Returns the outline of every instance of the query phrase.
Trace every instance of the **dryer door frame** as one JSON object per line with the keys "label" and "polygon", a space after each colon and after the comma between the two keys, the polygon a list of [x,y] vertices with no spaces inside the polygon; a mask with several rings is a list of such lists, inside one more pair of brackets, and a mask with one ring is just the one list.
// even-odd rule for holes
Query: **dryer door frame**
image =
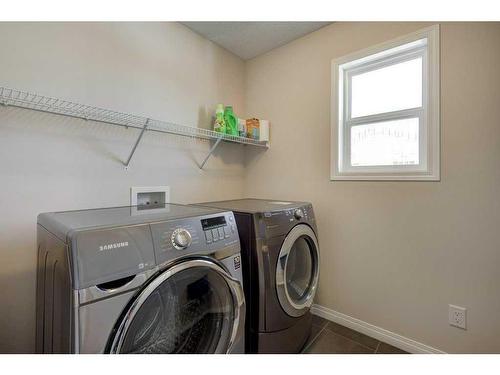
{"label": "dryer door frame", "polygon": [[[288,233],[284,240],[279,253],[276,268],[276,288],[279,302],[284,311],[289,315],[293,317],[299,317],[305,314],[311,307],[316,292],[319,279],[319,247],[316,235],[310,226],[303,224],[298,224]],[[295,243],[300,239],[304,239],[307,243],[312,259],[312,268],[311,277],[307,289],[302,298],[298,302],[291,297],[288,289],[287,276],[287,267],[289,263],[289,257]]]}
{"label": "dryer door frame", "polygon": [[244,333],[245,311],[245,301],[243,289],[241,283],[230,275],[224,268],[213,261],[208,259],[189,259],[176,264],[165,270],[153,279],[137,296],[124,312],[115,333],[110,346],[109,352],[113,354],[120,353],[126,337],[127,332],[140,309],[149,297],[165,282],[180,272],[193,268],[201,267],[210,269],[214,271],[224,279],[231,293],[233,301],[234,320],[229,341],[225,348],[218,348],[217,353],[231,353],[234,346],[242,337]]}

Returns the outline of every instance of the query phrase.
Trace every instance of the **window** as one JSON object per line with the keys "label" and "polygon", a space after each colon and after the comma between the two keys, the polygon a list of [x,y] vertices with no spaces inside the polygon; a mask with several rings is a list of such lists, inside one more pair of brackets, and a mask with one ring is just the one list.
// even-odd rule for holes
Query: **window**
{"label": "window", "polygon": [[439,180],[439,26],[433,26],[411,35],[332,61],[332,147],[331,180]]}

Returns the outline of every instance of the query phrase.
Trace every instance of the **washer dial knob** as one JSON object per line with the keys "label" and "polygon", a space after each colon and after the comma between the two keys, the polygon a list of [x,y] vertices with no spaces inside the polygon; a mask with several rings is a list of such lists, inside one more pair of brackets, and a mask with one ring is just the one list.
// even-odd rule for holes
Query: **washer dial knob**
{"label": "washer dial knob", "polygon": [[173,231],[171,239],[172,240],[172,244],[175,248],[180,250],[185,249],[191,245],[192,241],[192,237],[188,230],[181,228],[179,228]]}
{"label": "washer dial knob", "polygon": [[302,219],[304,215],[303,216],[303,211],[300,209],[298,209],[294,211],[294,217],[298,220]]}

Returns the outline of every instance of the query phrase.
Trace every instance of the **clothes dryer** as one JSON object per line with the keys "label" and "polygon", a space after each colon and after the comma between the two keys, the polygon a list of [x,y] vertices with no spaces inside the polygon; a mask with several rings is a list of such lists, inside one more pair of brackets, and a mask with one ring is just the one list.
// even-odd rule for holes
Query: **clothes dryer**
{"label": "clothes dryer", "polygon": [[203,203],[202,205],[233,211],[242,246],[242,262],[247,311],[246,348],[249,353],[299,353],[311,333],[311,315],[310,310],[318,285],[320,255],[317,234],[317,228],[313,208],[310,203],[254,199],[234,200]]}

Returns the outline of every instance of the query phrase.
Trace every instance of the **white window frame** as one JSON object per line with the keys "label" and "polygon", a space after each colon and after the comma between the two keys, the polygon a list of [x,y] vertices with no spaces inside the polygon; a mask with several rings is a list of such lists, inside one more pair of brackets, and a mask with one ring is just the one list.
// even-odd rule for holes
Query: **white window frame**
{"label": "white window frame", "polygon": [[[332,60],[331,146],[331,180],[417,180],[440,181],[440,113],[439,94],[440,90],[439,59],[439,25],[435,25],[397,39]],[[422,90],[422,107],[351,118],[351,101],[346,99],[351,96],[350,84],[353,74],[378,69],[395,63],[413,59],[422,56],[423,75]],[[419,117],[419,165],[352,166],[350,160],[350,126],[368,123],[408,118]]]}

